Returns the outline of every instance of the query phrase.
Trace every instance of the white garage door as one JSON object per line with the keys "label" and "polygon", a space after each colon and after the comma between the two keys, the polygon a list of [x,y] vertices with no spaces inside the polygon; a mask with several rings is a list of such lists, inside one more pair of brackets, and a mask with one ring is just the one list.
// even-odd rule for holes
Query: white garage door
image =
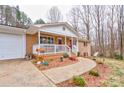
{"label": "white garage door", "polygon": [[23,58],[24,58],[25,54],[25,49],[24,51],[25,47],[25,40],[23,39],[25,39],[24,35],[20,35],[6,34],[0,34],[0,60],[8,59]]}

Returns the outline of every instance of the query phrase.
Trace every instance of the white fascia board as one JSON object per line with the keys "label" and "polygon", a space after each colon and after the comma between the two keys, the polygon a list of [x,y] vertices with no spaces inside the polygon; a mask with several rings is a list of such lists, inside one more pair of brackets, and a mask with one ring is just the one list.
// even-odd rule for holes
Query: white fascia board
{"label": "white fascia board", "polygon": [[71,37],[78,37],[76,35],[70,32],[71,33],[68,33],[64,32],[66,33],[55,31],[56,30],[52,31],[48,30],[38,29],[42,32],[51,33],[53,34],[66,36]]}
{"label": "white fascia board", "polygon": [[10,34],[8,33],[13,34],[25,34],[26,33],[26,29],[17,28],[13,27],[4,26],[0,26],[0,32],[2,33],[6,33]]}

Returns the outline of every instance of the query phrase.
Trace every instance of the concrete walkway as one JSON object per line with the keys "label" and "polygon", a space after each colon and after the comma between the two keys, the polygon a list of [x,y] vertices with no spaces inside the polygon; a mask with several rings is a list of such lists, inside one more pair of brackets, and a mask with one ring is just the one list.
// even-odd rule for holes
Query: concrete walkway
{"label": "concrete walkway", "polygon": [[93,61],[89,59],[83,58],[79,58],[79,62],[78,62],[74,64],[62,67],[59,67],[46,70],[45,70],[41,72],[45,74],[44,75],[50,79],[50,80],[56,84],[62,82],[71,78],[76,75],[80,75],[90,70],[96,66],[96,63]]}
{"label": "concrete walkway", "polygon": [[7,86],[5,87],[12,86],[10,87],[17,86],[24,86],[22,87],[27,86],[31,86],[35,87],[34,86],[44,87],[48,86],[46,87],[56,86],[45,76],[44,75],[44,74],[39,71],[31,62],[23,60],[10,60],[6,61],[0,61],[0,86]]}

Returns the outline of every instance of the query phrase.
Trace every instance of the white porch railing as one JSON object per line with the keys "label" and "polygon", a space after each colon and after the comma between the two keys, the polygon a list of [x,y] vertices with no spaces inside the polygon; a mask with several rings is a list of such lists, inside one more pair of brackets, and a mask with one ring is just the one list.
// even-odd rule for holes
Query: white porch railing
{"label": "white porch railing", "polygon": [[77,55],[78,50],[76,45],[73,45],[72,48],[72,52]]}
{"label": "white porch railing", "polygon": [[[45,52],[41,52],[40,54],[51,54],[55,53],[53,54],[58,53],[66,53],[64,52],[69,53],[71,52],[70,46],[69,48],[67,45],[63,45],[49,44],[41,44],[40,43],[40,48],[44,48],[45,50]],[[33,45],[33,54],[37,54],[36,49],[39,48],[39,47],[38,43],[37,45]]]}

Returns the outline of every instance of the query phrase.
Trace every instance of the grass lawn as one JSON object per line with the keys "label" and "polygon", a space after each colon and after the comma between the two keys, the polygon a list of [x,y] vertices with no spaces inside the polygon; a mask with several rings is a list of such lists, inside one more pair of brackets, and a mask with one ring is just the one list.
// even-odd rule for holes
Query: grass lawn
{"label": "grass lawn", "polygon": [[[108,65],[111,69],[111,72],[109,76],[108,74],[108,79],[103,81],[102,84],[102,86],[107,87],[123,87],[124,85],[124,60],[119,60],[107,58],[105,58],[104,63],[104,64]],[[103,58],[97,58],[95,59],[103,61]]]}

